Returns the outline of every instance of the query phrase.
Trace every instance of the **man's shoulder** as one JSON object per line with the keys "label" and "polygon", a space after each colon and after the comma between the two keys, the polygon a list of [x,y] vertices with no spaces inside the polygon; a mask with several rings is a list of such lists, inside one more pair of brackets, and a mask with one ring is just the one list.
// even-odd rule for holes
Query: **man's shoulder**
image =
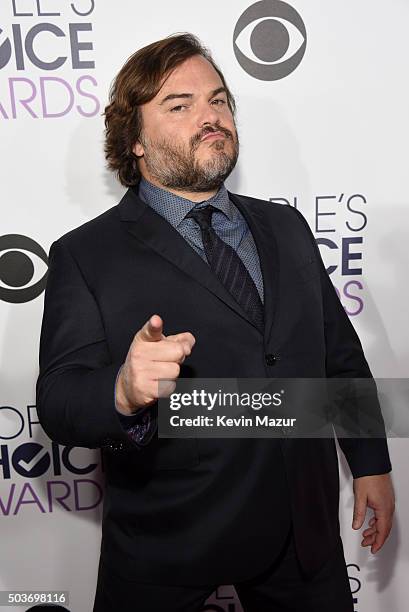
{"label": "man's shoulder", "polygon": [[234,199],[236,198],[243,202],[247,203],[249,205],[266,210],[272,210],[279,213],[286,209],[292,208],[291,206],[279,203],[275,201],[268,200],[234,192],[228,191],[229,195]]}
{"label": "man's shoulder", "polygon": [[233,201],[237,199],[250,210],[254,210],[258,212],[264,213],[280,219],[288,219],[290,223],[296,223],[301,221],[303,224],[307,224],[307,222],[302,214],[294,207],[290,205],[246,195],[235,193],[229,191],[229,195]]}
{"label": "man's shoulder", "polygon": [[119,219],[118,212],[118,205],[115,205],[91,219],[84,222],[61,235],[54,240],[53,242],[66,247],[70,250],[76,250],[85,246],[89,248],[102,243],[111,236],[116,223]]}

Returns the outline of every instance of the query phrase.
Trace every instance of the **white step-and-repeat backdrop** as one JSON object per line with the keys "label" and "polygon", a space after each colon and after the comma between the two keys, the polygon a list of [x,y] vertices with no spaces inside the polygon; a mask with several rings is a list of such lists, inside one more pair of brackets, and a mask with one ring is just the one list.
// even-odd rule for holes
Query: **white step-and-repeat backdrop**
{"label": "white step-and-repeat backdrop", "polygon": [[[406,0],[323,1],[319,0],[204,2],[152,0],[148,2],[87,0],[0,0],[0,135],[1,166],[0,291],[0,590],[64,590],[70,592],[69,612],[89,612],[92,608],[99,551],[103,469],[98,451],[57,446],[46,437],[36,419],[35,384],[38,371],[38,347],[49,246],[56,238],[119,202],[123,190],[105,169],[103,153],[103,112],[111,80],[129,55],[146,44],[175,32],[192,31],[211,49],[237,98],[241,157],[227,187],[234,191],[298,207],[311,225],[341,301],[359,333],[375,377],[407,377],[409,369],[408,316],[408,156],[409,128],[408,39],[409,5]],[[389,540],[377,556],[360,547],[360,535],[350,529],[353,503],[350,474],[341,456],[341,524],[356,612],[406,611],[409,600],[409,496],[407,484],[408,440],[396,439],[390,442],[397,499],[396,525]],[[206,610],[236,612],[241,610],[231,587],[225,585],[214,594]],[[12,609],[26,612],[30,604]]]}

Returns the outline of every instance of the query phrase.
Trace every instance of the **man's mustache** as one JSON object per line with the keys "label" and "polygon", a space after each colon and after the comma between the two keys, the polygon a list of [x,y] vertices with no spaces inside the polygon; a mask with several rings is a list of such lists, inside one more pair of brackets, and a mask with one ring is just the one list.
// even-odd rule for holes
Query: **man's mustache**
{"label": "man's mustache", "polygon": [[191,138],[190,143],[193,149],[197,148],[203,137],[210,133],[220,132],[224,134],[228,138],[233,139],[233,135],[231,131],[226,128],[222,127],[218,125],[214,126],[208,126],[204,127],[202,131]]}

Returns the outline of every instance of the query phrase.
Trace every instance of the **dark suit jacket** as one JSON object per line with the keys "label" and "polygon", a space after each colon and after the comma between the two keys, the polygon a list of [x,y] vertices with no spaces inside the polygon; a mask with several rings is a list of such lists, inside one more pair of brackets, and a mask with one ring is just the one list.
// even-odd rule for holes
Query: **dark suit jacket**
{"label": "dark suit jacket", "polygon": [[[115,378],[136,332],[154,312],[163,317],[166,335],[190,330],[197,340],[193,350],[182,366],[180,377],[223,378],[284,377],[367,377],[371,375],[358,338],[327,275],[311,231],[301,214],[294,208],[237,195],[229,194],[248,222],[259,252],[265,292],[265,332],[258,331],[205,263],[170,224],[138,198],[131,187],[118,205],[60,238],[51,245],[40,349],[40,372],[37,384],[37,406],[40,422],[50,437],[62,444],[103,449],[106,478],[101,547],[102,559],[125,577],[146,582],[176,584],[229,584],[255,575],[271,563],[282,545],[292,519],[298,554],[303,567],[310,575],[322,566],[339,539],[339,475],[334,439],[271,440],[267,439],[158,439],[157,434],[145,448],[137,449],[123,430],[113,404]],[[354,477],[388,472],[391,468],[385,440],[340,440]]]}

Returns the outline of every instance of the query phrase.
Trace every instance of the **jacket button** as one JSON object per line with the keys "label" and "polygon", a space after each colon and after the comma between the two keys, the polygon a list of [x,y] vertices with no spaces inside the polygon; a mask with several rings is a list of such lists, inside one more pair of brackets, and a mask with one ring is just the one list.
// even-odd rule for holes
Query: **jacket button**
{"label": "jacket button", "polygon": [[265,360],[267,365],[271,366],[275,365],[278,359],[278,357],[272,354],[266,354],[265,356]]}

